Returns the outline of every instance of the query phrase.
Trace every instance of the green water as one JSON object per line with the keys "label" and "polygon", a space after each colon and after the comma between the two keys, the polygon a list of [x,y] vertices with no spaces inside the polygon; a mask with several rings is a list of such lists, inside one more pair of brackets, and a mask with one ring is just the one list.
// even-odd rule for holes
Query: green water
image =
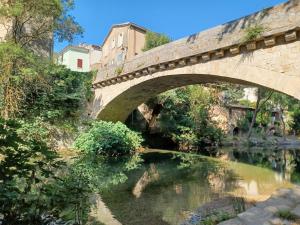
{"label": "green water", "polygon": [[227,149],[204,151],[205,155],[179,154],[174,152],[154,150],[143,154],[144,163],[140,168],[128,174],[128,181],[102,193],[97,198],[97,203],[91,209],[90,218],[103,224],[112,225],[177,225],[188,219],[190,215],[200,207],[206,204],[226,196],[238,196],[250,200],[261,201],[267,199],[277,188],[290,187],[295,183],[300,182],[300,150],[293,149],[285,150],[263,149],[235,150]]}

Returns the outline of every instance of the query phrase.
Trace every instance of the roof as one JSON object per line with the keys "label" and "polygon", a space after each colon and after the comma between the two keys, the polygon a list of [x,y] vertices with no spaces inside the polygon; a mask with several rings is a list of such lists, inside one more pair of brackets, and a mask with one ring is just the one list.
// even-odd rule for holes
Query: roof
{"label": "roof", "polygon": [[134,23],[130,22],[124,22],[126,23],[115,24],[111,27],[109,32],[105,39],[104,40],[102,45],[102,47],[110,35],[113,29],[115,28],[128,26],[133,27],[141,31],[146,33],[148,29],[145,28]]}
{"label": "roof", "polygon": [[85,53],[89,53],[89,50],[83,47],[69,45],[67,46],[57,54],[60,55],[61,55],[70,50],[73,50]]}
{"label": "roof", "polygon": [[228,104],[230,105],[226,105],[226,107],[234,109],[238,109],[251,110],[255,110],[255,108],[248,106],[236,104]]}

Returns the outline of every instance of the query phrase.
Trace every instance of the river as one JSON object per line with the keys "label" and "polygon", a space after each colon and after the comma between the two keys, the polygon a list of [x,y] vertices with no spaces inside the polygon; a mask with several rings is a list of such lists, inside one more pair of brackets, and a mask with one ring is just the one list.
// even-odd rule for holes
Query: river
{"label": "river", "polygon": [[196,212],[201,212],[203,207],[220,208],[226,199],[242,199],[248,203],[266,200],[276,189],[290,187],[296,184],[300,184],[300,149],[265,149],[261,148],[243,149],[211,149],[198,154],[183,153],[161,150],[149,150],[143,154],[143,163],[141,167],[128,173],[128,181],[102,192],[96,199],[91,209],[90,216],[94,222],[107,225],[179,225],[191,219]]}

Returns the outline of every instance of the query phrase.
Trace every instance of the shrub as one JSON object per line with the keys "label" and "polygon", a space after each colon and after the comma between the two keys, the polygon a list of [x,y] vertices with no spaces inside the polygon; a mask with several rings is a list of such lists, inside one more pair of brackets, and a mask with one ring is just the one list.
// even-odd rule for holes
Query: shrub
{"label": "shrub", "polygon": [[248,27],[245,32],[244,41],[245,42],[252,41],[260,37],[264,31],[266,29],[260,25],[256,25],[252,27]]}
{"label": "shrub", "polygon": [[198,224],[201,225],[214,225],[219,224],[219,223],[230,219],[233,218],[233,215],[228,214],[230,213],[224,212],[215,212],[215,213],[207,217],[202,221]]}
{"label": "shrub", "polygon": [[138,133],[132,131],[120,122],[115,123],[102,121],[98,121],[93,123],[91,127],[87,132],[80,135],[75,142],[75,148],[84,152],[89,153],[93,152],[100,155],[111,156],[115,156],[124,155],[132,153],[141,146],[142,138]]}
{"label": "shrub", "polygon": [[295,221],[297,217],[291,212],[287,210],[281,210],[277,212],[276,215],[281,218],[284,219],[292,221]]}
{"label": "shrub", "polygon": [[142,50],[145,51],[147,51],[154,48],[168,43],[171,42],[171,39],[167,36],[166,35],[153,32],[148,31],[146,34],[145,46],[144,47]]}
{"label": "shrub", "polygon": [[[51,214],[55,207],[52,203],[50,197],[52,195],[51,190],[46,188],[46,184],[49,184],[56,180],[54,171],[62,165],[58,158],[58,154],[54,151],[48,148],[47,143],[41,140],[44,136],[42,129],[38,130],[37,125],[33,125],[29,123],[23,123],[13,120],[5,120],[0,118],[0,195],[0,213],[2,216],[0,223],[5,224],[42,224],[42,215],[47,213]],[[29,128],[34,128],[33,132],[28,132]],[[40,136],[36,133],[40,131]]]}

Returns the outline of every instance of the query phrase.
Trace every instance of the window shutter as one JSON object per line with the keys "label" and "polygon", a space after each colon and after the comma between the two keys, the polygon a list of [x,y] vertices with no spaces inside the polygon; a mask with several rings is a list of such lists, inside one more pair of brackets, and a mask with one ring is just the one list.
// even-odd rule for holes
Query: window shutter
{"label": "window shutter", "polygon": [[77,68],[83,68],[83,60],[81,59],[77,59]]}

